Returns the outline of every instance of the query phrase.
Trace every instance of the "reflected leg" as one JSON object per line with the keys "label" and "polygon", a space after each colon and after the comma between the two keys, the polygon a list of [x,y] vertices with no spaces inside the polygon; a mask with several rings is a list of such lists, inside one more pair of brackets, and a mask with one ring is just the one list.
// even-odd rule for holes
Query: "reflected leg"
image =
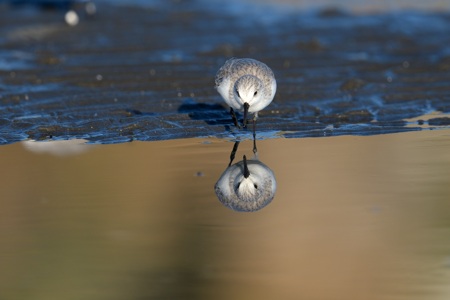
{"label": "reflected leg", "polygon": [[237,152],[240,142],[241,141],[236,141],[231,152],[230,157],[230,161],[228,166],[231,166],[233,160],[234,160],[236,152]]}

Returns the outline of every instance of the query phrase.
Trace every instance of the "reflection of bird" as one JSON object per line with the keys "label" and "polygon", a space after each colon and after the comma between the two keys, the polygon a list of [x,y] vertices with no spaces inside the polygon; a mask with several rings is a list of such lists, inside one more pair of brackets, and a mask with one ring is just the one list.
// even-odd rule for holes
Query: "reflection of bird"
{"label": "reflection of bird", "polygon": [[239,59],[233,58],[227,61],[217,72],[215,81],[217,90],[229,106],[235,125],[239,127],[235,114],[233,109],[244,111],[244,119],[243,124],[246,128],[247,120],[247,112],[254,113],[253,123],[255,124],[258,112],[263,109],[271,103],[276,92],[276,82],[272,70],[265,64],[256,60],[248,58]]}
{"label": "reflection of bird", "polygon": [[215,192],[220,201],[226,206],[237,211],[251,212],[256,211],[264,207],[270,203],[274,197],[276,190],[276,182],[274,174],[270,168],[258,160],[254,159],[247,161],[245,154],[242,161],[228,167],[218,180],[215,186]]}

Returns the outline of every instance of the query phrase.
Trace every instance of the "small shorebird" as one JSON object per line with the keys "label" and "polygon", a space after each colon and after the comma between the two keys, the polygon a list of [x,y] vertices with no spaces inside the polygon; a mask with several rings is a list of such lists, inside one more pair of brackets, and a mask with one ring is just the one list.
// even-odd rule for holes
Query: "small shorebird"
{"label": "small shorebird", "polygon": [[259,61],[248,58],[236,59],[238,58],[231,58],[220,68],[216,75],[215,82],[216,88],[225,101],[230,107],[230,112],[235,125],[240,129],[234,110],[243,111],[243,127],[247,126],[247,116],[249,112],[254,113],[253,122],[253,134],[255,135],[256,120],[259,112],[271,103],[275,95],[277,86],[273,72],[267,65]]}
{"label": "small shorebird", "polygon": [[231,165],[240,142],[236,142],[230,156],[230,162],[227,168],[223,173],[215,185],[215,193],[222,204],[236,211],[249,212],[260,210],[271,202],[274,197],[276,190],[276,180],[273,172],[268,166],[259,161],[255,153],[255,158],[248,160],[244,154],[243,160]]}

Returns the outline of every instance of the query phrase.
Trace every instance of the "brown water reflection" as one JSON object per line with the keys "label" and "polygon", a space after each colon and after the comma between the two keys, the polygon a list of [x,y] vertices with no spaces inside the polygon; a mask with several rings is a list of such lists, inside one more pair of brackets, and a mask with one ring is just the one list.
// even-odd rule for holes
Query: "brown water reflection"
{"label": "brown water reflection", "polygon": [[[275,299],[448,299],[450,292],[450,131],[443,130],[363,137],[351,136],[309,139],[277,139],[258,142],[260,159],[274,171],[278,184],[277,194],[270,205],[256,213],[238,213],[225,208],[215,197],[214,185],[228,163],[233,143],[212,139],[196,139],[95,146],[83,153],[64,157],[30,152],[19,143],[0,147],[0,258],[0,299]],[[252,153],[252,142],[243,141],[236,157]]]}

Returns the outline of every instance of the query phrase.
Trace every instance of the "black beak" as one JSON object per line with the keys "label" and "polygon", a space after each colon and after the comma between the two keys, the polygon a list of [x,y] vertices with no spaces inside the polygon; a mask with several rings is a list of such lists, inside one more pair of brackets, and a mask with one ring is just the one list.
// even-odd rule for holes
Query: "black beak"
{"label": "black beak", "polygon": [[243,158],[244,168],[244,177],[247,178],[250,176],[250,173],[248,168],[246,156],[244,154]]}
{"label": "black beak", "polygon": [[244,117],[243,124],[244,129],[247,125],[247,117],[248,115],[249,105],[246,101],[244,104],[244,114],[243,119]]}

